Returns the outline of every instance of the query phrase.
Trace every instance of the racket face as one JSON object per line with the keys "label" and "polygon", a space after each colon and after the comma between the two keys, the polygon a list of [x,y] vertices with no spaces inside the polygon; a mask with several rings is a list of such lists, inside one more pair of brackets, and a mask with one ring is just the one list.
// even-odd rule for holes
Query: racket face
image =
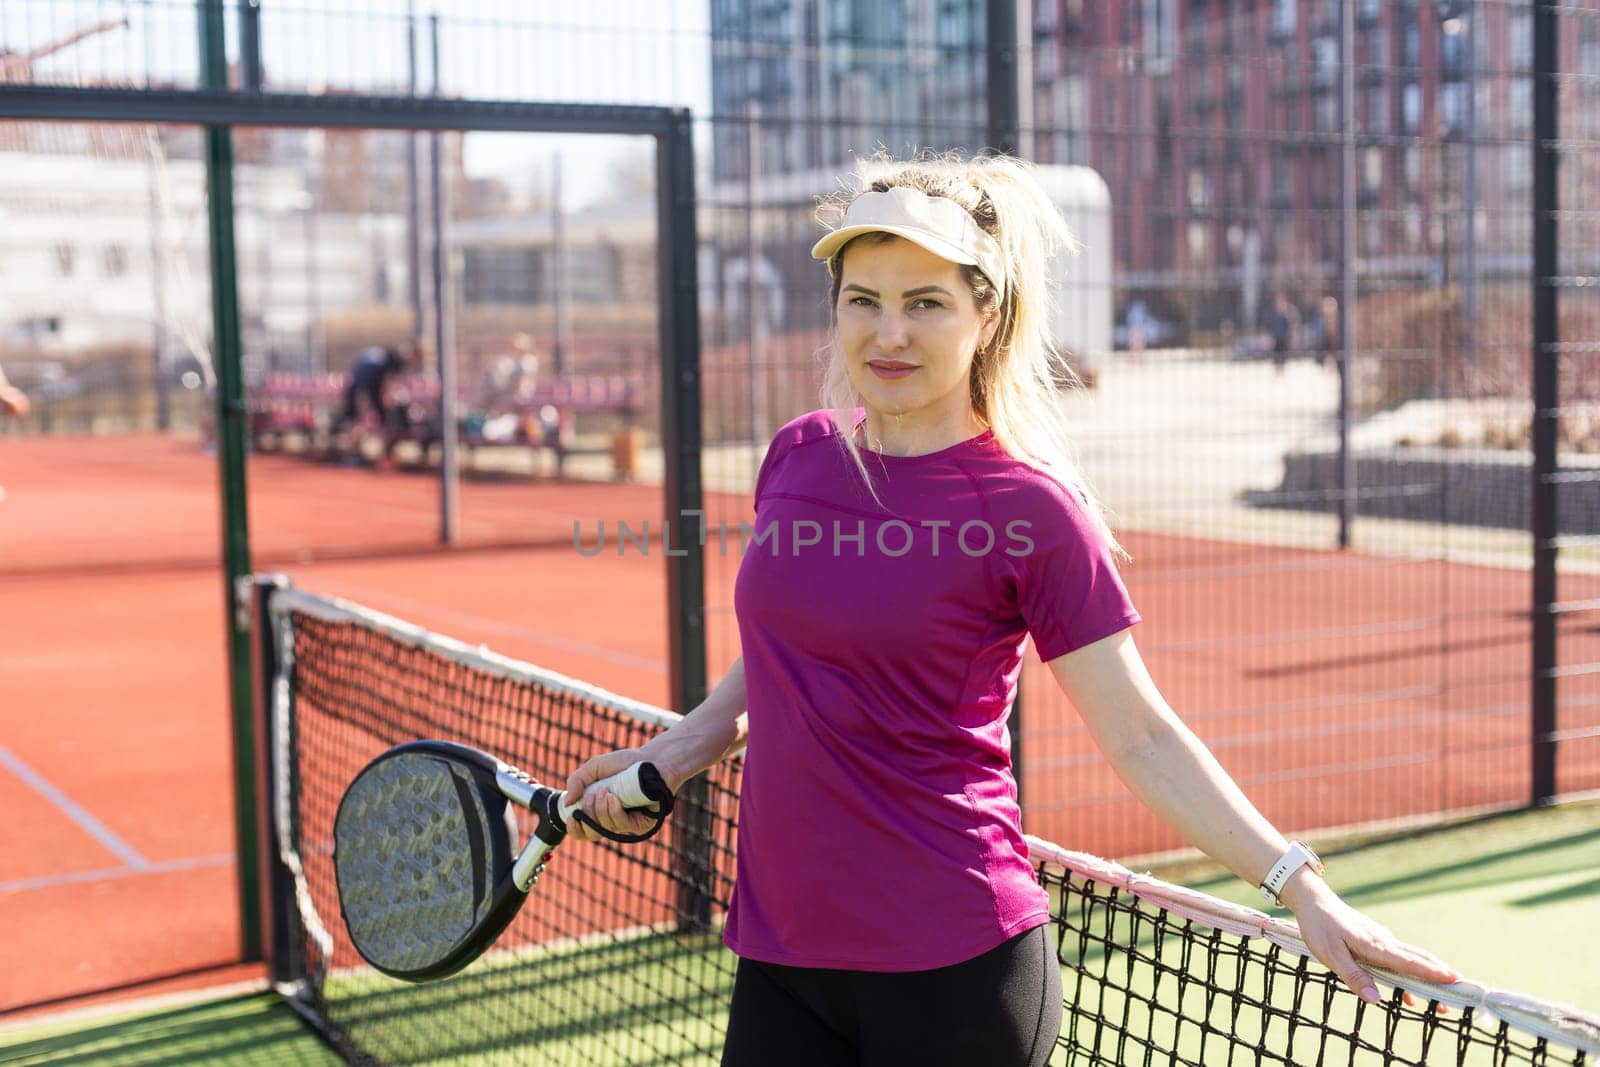
{"label": "racket face", "polygon": [[509,803],[494,785],[493,760],[476,750],[440,742],[415,742],[389,750],[367,766],[348,787],[336,814],[334,864],[342,911],[354,945],[365,960],[390,976],[416,981],[443,977],[466,965],[503,930],[523,898],[510,883],[515,824]]}

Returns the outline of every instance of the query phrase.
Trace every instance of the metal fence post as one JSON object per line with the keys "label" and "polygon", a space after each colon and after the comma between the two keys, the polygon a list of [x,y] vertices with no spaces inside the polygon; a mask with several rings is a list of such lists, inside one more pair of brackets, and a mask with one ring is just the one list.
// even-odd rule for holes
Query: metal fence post
{"label": "metal fence post", "polygon": [[[688,713],[705,698],[707,690],[704,559],[699,523],[690,534],[689,517],[703,518],[701,457],[700,336],[699,328],[693,135],[690,112],[678,108],[657,140],[658,255],[661,367],[661,437],[664,456],[664,496],[674,549],[667,562],[669,666],[672,698],[676,711]],[[683,786],[674,817],[680,880],[678,899],[680,921],[691,929],[709,927],[715,874],[709,787],[703,775]]]}
{"label": "metal fence post", "polygon": [[[440,543],[448,545],[456,543],[458,536],[459,492],[457,398],[457,374],[451,277],[451,261],[448,239],[447,185],[443,165],[443,132],[435,131],[430,138],[430,175],[434,240],[432,262],[436,356],[440,391],[441,480],[440,485]],[[440,24],[438,14],[430,15],[432,82],[433,96],[440,96]]]}
{"label": "metal fence post", "polygon": [[262,89],[262,68],[260,30],[260,0],[239,0],[238,8],[240,41],[239,45],[241,90],[246,93],[259,93]]}
{"label": "metal fence post", "polygon": [[[986,147],[996,153],[1029,156],[1032,148],[1024,142],[1031,139],[1031,129],[1024,128],[1024,111],[1032,86],[1027,71],[1031,67],[1022,44],[1024,34],[1031,34],[1031,2],[1027,0],[988,0],[986,5],[987,59],[987,104]],[[1022,804],[1024,746],[1023,741],[1024,693],[1020,673],[1008,721],[1012,771],[1017,791],[1017,803]]]}
{"label": "metal fence post", "polygon": [[1356,302],[1358,294],[1357,262],[1358,258],[1355,72],[1355,0],[1344,0],[1340,7],[1340,182],[1340,261],[1339,334],[1338,475],[1339,497],[1337,503],[1338,524],[1337,543],[1340,549],[1350,549],[1357,515],[1357,472],[1351,437],[1354,408]]}
{"label": "metal fence post", "polygon": [[1558,296],[1557,168],[1559,39],[1557,14],[1552,4],[1540,2],[1533,7],[1532,282],[1532,522],[1533,559],[1531,620],[1532,634],[1531,710],[1532,804],[1548,803],[1556,793],[1557,632],[1556,627],[1557,576],[1556,569],[1559,530],[1557,470],[1560,391]]}
{"label": "metal fence post", "polygon": [[[236,845],[241,927],[241,958],[247,961],[261,959],[261,921],[255,793],[255,724],[250,672],[251,656],[248,603],[240,598],[251,571],[246,488],[246,406],[241,354],[234,226],[232,127],[215,123],[206,128],[206,165],[213,322],[213,346],[217,377],[216,404],[216,434],[223,502],[224,591],[232,723]],[[207,88],[215,92],[227,91],[223,0],[208,0],[201,9],[202,70]]]}

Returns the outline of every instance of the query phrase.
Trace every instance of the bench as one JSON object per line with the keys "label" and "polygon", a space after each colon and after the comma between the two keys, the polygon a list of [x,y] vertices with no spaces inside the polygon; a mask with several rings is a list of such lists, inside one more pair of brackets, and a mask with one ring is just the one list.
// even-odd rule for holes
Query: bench
{"label": "bench", "polygon": [[[633,425],[641,411],[646,389],[639,375],[596,374],[543,378],[512,393],[484,397],[481,386],[463,386],[458,395],[458,441],[468,449],[518,447],[548,450],[554,455],[559,474],[568,455],[584,453],[612,454],[619,478],[631,476],[637,445]],[[299,438],[311,453],[347,455],[347,446],[335,440],[335,424],[342,408],[346,377],[340,374],[273,373],[247,392],[248,426],[252,447],[264,452],[281,448],[287,439]],[[439,440],[439,382],[423,375],[411,375],[392,381],[388,388],[396,420],[387,433],[395,441],[414,442],[425,456]],[[602,415],[615,420],[611,441],[603,447],[581,448],[576,442],[576,417]]]}

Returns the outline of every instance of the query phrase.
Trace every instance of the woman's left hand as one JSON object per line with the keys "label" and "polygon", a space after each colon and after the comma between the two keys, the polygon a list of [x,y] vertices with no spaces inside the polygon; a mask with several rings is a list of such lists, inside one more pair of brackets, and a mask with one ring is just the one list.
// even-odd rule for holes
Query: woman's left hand
{"label": "woman's left hand", "polygon": [[[1314,956],[1333,971],[1356,994],[1374,1005],[1381,1000],[1374,980],[1362,964],[1372,964],[1399,975],[1413,977],[1434,984],[1449,984],[1461,980],[1461,975],[1430,952],[1398,940],[1392,932],[1346,903],[1319,877],[1308,870],[1296,874],[1280,897],[1294,912],[1304,941]],[[1409,991],[1403,996],[1406,1005],[1415,1006],[1416,998]]]}

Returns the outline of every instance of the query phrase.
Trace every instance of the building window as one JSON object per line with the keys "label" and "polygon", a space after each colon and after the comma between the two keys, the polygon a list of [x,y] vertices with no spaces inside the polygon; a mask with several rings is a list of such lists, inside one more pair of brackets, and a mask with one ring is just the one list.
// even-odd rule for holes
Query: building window
{"label": "building window", "polygon": [[1172,9],[1172,0],[1143,0],[1143,8],[1144,52],[1147,60],[1170,61],[1175,51],[1175,28]]}
{"label": "building window", "polygon": [[1531,153],[1527,147],[1522,145],[1509,145],[1502,148],[1504,180],[1508,193],[1526,193],[1531,187],[1531,168],[1532,164]]}
{"label": "building window", "polygon": [[1518,77],[1511,80],[1507,88],[1509,116],[1509,128],[1513,136],[1526,137],[1531,135],[1533,112],[1532,78],[1527,77]]}
{"label": "building window", "polygon": [[1374,26],[1367,35],[1367,45],[1366,58],[1368,66],[1372,68],[1383,68],[1389,65],[1388,40],[1387,32],[1382,26]]}
{"label": "building window", "polygon": [[1420,86],[1413,82],[1404,86],[1402,90],[1402,127],[1404,133],[1414,133],[1419,130],[1421,123],[1422,99]]}
{"label": "building window", "polygon": [[54,249],[58,274],[63,277],[71,276],[74,268],[75,253],[72,245],[65,242],[57,244]]}
{"label": "building window", "polygon": [[1362,254],[1369,257],[1377,256],[1382,250],[1383,220],[1379,214],[1374,211],[1363,216],[1361,220],[1362,238]]}
{"label": "building window", "polygon": [[1293,218],[1279,218],[1274,225],[1274,247],[1272,251],[1273,256],[1281,262],[1292,260],[1295,244],[1295,227]]}
{"label": "building window", "polygon": [[1331,36],[1319,36],[1312,41],[1313,53],[1313,85],[1320,87],[1334,85],[1337,81],[1339,62],[1339,42]]}
{"label": "building window", "polygon": [[1466,43],[1467,45],[1466,22],[1464,18],[1453,18],[1445,21],[1442,27],[1444,31],[1441,38],[1441,66],[1448,71],[1458,71],[1465,67],[1467,56]]}
{"label": "building window", "polygon": [[1379,148],[1368,148],[1363,150],[1362,167],[1362,188],[1366,191],[1375,192],[1381,188],[1383,180],[1383,150]]}
{"label": "building window", "polygon": [[1439,95],[1440,120],[1445,135],[1455,135],[1463,133],[1466,128],[1468,93],[1471,89],[1466,82],[1456,81],[1441,85]]}
{"label": "building window", "polygon": [[1378,85],[1367,88],[1367,114],[1366,131],[1373,134],[1384,134],[1388,132],[1387,95],[1384,86]]}
{"label": "building window", "polygon": [[542,301],[546,285],[546,250],[534,248],[489,248],[468,248],[464,250],[462,290],[464,302],[470,304],[499,304],[530,305]]}
{"label": "building window", "polygon": [[1531,69],[1533,60],[1532,17],[1530,11],[1512,12],[1508,23],[1508,44],[1510,63],[1513,68],[1523,70]]}
{"label": "building window", "polygon": [[1052,40],[1047,40],[1042,42],[1035,48],[1034,53],[1035,78],[1038,83],[1044,85],[1054,82],[1058,74],[1058,54],[1056,43]]}
{"label": "building window", "polygon": [[974,44],[975,38],[973,12],[963,5],[949,5],[940,10],[937,29],[939,46],[947,49],[968,48]]}
{"label": "building window", "polygon": [[1275,0],[1272,27],[1274,35],[1280,37],[1291,37],[1295,32],[1298,0]]}
{"label": "building window", "polygon": [[1281,203],[1288,203],[1291,198],[1291,168],[1281,153],[1274,153],[1271,160],[1272,176],[1272,195],[1274,200]]}
{"label": "building window", "polygon": [[1419,190],[1421,185],[1421,168],[1422,160],[1420,147],[1411,146],[1404,149],[1403,164],[1403,171],[1405,186],[1409,191],[1415,192]]}
{"label": "building window", "polygon": [[1209,236],[1207,224],[1201,222],[1190,222],[1187,231],[1188,255],[1191,263],[1201,263],[1209,260]]}
{"label": "building window", "polygon": [[830,4],[830,21],[829,29],[832,34],[840,36],[848,36],[852,34],[851,5],[850,0],[833,0]]}
{"label": "building window", "polygon": [[1321,133],[1334,133],[1340,129],[1340,120],[1339,101],[1334,94],[1329,93],[1320,95],[1315,102],[1315,114],[1316,130]]}
{"label": "building window", "polygon": [[126,251],[124,246],[113,244],[105,247],[103,255],[103,265],[105,274],[109,277],[119,277],[126,273]]}

